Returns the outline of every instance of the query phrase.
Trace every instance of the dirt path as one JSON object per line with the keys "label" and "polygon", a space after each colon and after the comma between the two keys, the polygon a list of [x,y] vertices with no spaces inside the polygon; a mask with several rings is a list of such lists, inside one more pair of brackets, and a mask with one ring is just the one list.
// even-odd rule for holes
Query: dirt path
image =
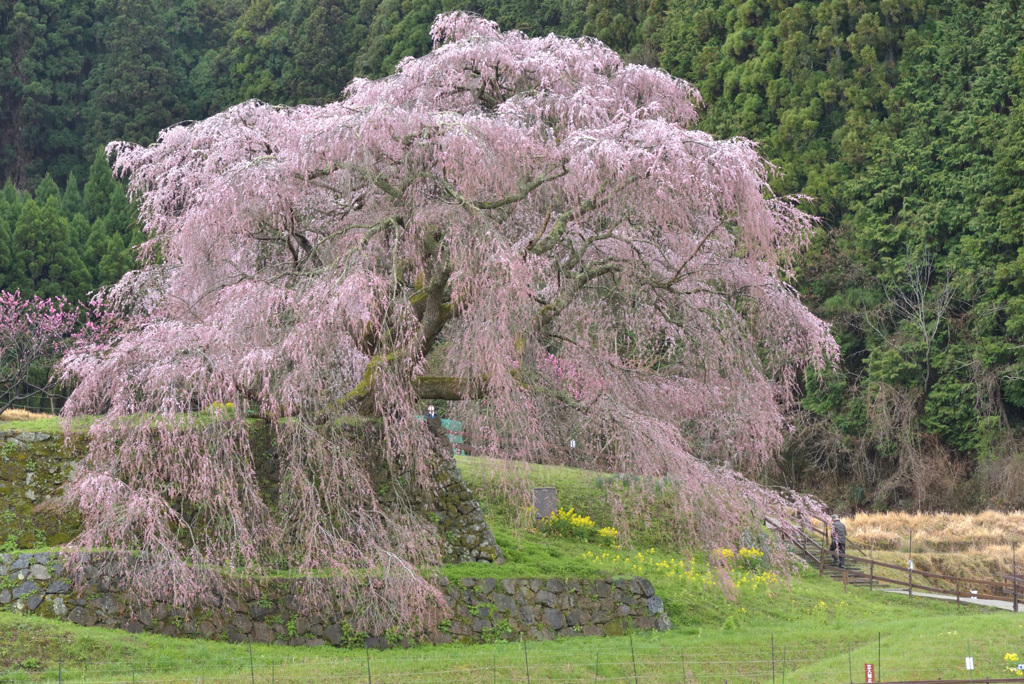
{"label": "dirt path", "polygon": [[[984,606],[996,608],[1004,610],[1013,611],[1013,601],[996,600],[960,597],[961,604]],[[952,601],[956,601],[956,597],[946,595],[915,591],[912,596],[917,597],[931,598]],[[904,595],[908,595],[908,590],[900,589],[880,589],[882,591]]]}

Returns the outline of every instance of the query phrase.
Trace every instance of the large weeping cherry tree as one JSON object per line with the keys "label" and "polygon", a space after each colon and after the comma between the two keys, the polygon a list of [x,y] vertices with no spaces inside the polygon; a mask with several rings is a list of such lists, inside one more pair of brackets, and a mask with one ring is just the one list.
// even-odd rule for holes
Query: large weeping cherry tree
{"label": "large weeping cherry tree", "polygon": [[[429,473],[438,453],[419,415],[427,400],[445,400],[472,433],[475,454],[509,460],[559,462],[573,438],[584,466],[671,484],[685,536],[695,546],[735,546],[754,520],[814,509],[814,502],[762,489],[736,472],[762,466],[778,447],[801,368],[830,364],[838,351],[826,324],[812,316],[786,281],[790,260],[808,241],[813,221],[767,185],[773,169],[746,139],[718,140],[692,128],[701,97],[692,86],[659,70],[624,63],[612,50],[592,39],[530,38],[461,12],[438,17],[431,54],[402,62],[388,79],[353,81],[341,101],[324,106],[276,107],[252,100],[200,122],[170,128],[149,148],[117,143],[109,149],[140,203],[149,241],[142,246],[143,268],[126,276],[101,302],[121,319],[116,338],[104,347],[80,347],[65,363],[79,381],[66,412],[101,415],[91,428],[89,453],[65,499],[84,514],[79,546],[145,550],[130,562],[140,595],[186,602],[202,597],[228,567],[256,573],[287,566],[321,578],[312,585],[357,599],[365,629],[432,619],[443,599],[422,572],[440,557],[430,529],[400,508],[381,506],[371,470],[413,474],[406,490],[431,489]],[[281,474],[273,501],[262,492],[249,428],[256,418],[272,430]],[[348,427],[360,413],[376,429],[374,442],[358,444]]]}

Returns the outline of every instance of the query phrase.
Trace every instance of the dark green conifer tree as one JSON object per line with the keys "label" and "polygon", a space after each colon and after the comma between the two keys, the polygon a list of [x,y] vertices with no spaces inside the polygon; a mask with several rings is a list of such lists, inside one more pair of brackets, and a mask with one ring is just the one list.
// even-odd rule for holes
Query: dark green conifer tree
{"label": "dark green conifer tree", "polygon": [[103,149],[98,149],[89,170],[89,176],[84,187],[83,204],[83,212],[87,220],[91,222],[100,217],[106,216],[110,207],[110,199],[114,191],[116,183]]}
{"label": "dark green conifer tree", "polygon": [[78,186],[76,174],[72,171],[68,176],[61,202],[62,211],[66,217],[73,217],[75,214],[83,211],[83,200],[80,190]]}
{"label": "dark green conifer tree", "polygon": [[136,222],[136,213],[133,206],[128,199],[123,185],[115,180],[111,189],[107,206],[107,211],[104,217],[107,232],[112,235],[116,233],[121,235],[126,243],[130,241],[132,230]]}
{"label": "dark green conifer tree", "polygon": [[283,74],[290,59],[290,51],[294,36],[288,21],[288,4],[269,0],[253,0],[236,23],[235,29],[219,60],[225,67],[225,82],[234,91],[237,101],[256,98],[275,103],[289,103],[289,89]]}
{"label": "dark green conifer tree", "polygon": [[119,233],[113,233],[106,247],[106,251],[99,263],[98,269],[100,278],[96,285],[102,286],[116,283],[125,273],[134,267],[134,259],[130,247],[126,247],[125,242]]}
{"label": "dark green conifer tree", "polygon": [[300,0],[295,3],[290,23],[294,27],[295,37],[292,50],[292,58],[287,66],[288,81],[293,89],[292,96],[296,101],[335,100],[352,79],[354,58],[368,33],[368,25],[359,21],[360,2],[356,0]]}
{"label": "dark green conifer tree", "polygon": [[37,203],[41,205],[45,205],[49,198],[54,197],[60,198],[61,194],[58,186],[49,173],[46,173],[43,179],[39,182],[34,195]]}
{"label": "dark green conifer tree", "polygon": [[102,280],[100,273],[100,263],[106,254],[111,235],[107,229],[104,218],[98,218],[91,224],[89,236],[82,250],[82,258],[90,274],[93,285],[98,286]]}
{"label": "dark green conifer tree", "polygon": [[70,221],[69,230],[69,236],[73,245],[85,263],[85,251],[88,240],[91,234],[91,227],[81,211],[73,215]]}
{"label": "dark green conifer tree", "polygon": [[95,0],[62,0],[58,2],[34,0],[0,1],[0,178],[10,178],[21,188],[34,187],[46,171],[60,178],[81,165],[83,104],[87,94],[82,85],[95,49],[93,26],[96,13]]}
{"label": "dark green conifer tree", "polygon": [[0,290],[6,290],[10,276],[11,258],[11,236],[5,214],[5,208],[6,200],[0,194]]}
{"label": "dark green conifer tree", "polygon": [[42,207],[33,199],[25,200],[10,242],[13,248],[10,286],[27,295],[37,295],[45,297],[64,295],[73,300],[85,298],[89,283],[88,272],[77,252],[71,244],[69,223],[61,214],[58,197],[50,197]]}
{"label": "dark green conifer tree", "polygon": [[23,200],[22,194],[9,179],[5,184],[0,194],[4,201],[2,209],[8,225],[12,229],[18,217]]}

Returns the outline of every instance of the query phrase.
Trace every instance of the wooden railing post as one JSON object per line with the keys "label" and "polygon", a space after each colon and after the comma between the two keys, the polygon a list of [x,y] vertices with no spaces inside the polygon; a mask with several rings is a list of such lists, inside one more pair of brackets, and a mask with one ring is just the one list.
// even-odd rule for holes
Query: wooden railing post
{"label": "wooden railing post", "polygon": [[1014,542],[1010,547],[1014,555],[1014,612],[1017,612],[1017,542]]}
{"label": "wooden railing post", "polygon": [[823,541],[820,548],[819,567],[819,577],[823,574],[824,559],[825,549],[828,543],[827,538],[827,524],[826,522],[823,532]]}
{"label": "wooden railing post", "polygon": [[913,570],[912,547],[912,529],[910,533],[908,569],[908,581],[909,587],[908,596],[913,597]]}

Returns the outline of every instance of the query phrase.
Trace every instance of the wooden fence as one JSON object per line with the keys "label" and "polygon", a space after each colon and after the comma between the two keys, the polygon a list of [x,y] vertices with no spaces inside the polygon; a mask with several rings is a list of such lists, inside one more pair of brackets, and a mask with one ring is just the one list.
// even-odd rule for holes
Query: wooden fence
{"label": "wooden fence", "polygon": [[[845,553],[833,552],[829,547],[828,528],[811,527],[798,530],[796,537],[788,539],[799,555],[810,564],[818,566],[819,574],[827,574],[835,579],[843,582],[845,588],[851,584],[870,587],[888,585],[905,588],[911,597],[915,590],[955,598],[958,604],[964,599],[978,599],[1012,601],[1014,613],[1019,611],[1020,592],[1024,587],[1024,577],[1017,576],[1016,560],[1014,551],[1013,574],[990,579],[947,575],[914,569],[912,550],[909,554],[907,566],[903,566],[882,562],[873,558],[873,549],[867,553],[851,539],[847,538]],[[838,556],[846,567],[835,567],[827,564],[826,557],[830,562],[834,556]]]}

